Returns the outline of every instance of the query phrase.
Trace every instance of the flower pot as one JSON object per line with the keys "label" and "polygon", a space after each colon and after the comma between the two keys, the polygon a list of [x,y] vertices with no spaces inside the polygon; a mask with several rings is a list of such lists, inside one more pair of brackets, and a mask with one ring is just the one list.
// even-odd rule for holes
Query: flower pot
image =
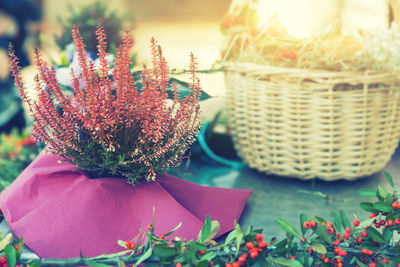
{"label": "flower pot", "polygon": [[215,188],[200,186],[166,174],[162,175],[156,182],[146,183],[133,186],[123,178],[108,178],[96,179],[88,178],[81,170],[74,171],[75,166],[67,162],[59,163],[60,157],[41,153],[0,196],[0,207],[8,224],[16,236],[24,238],[25,244],[41,257],[63,258],[70,257],[77,257],[81,254],[86,257],[96,256],[103,253],[114,253],[122,250],[117,243],[118,239],[129,240],[133,238],[153,220],[153,207],[155,211],[155,234],[167,233],[181,222],[182,226],[172,235],[187,239],[196,239],[206,216],[210,214],[211,220],[218,220],[221,226],[218,236],[234,228],[234,220],[238,220],[251,191],[245,190]]}

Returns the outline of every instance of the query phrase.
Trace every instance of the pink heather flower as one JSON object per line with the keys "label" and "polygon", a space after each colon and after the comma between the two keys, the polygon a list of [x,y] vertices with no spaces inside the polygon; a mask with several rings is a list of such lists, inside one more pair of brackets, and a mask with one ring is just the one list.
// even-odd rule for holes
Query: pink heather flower
{"label": "pink heather flower", "polygon": [[37,140],[47,144],[50,152],[60,155],[93,176],[125,176],[131,184],[143,180],[152,181],[167,168],[180,164],[188,148],[194,141],[200,125],[199,116],[200,84],[196,74],[197,68],[195,58],[192,54],[190,68],[192,75],[191,87],[192,93],[181,100],[175,85],[172,105],[167,105],[167,93],[169,68],[155,39],[151,40],[152,67],[144,69],[142,77],[143,87],[140,93],[136,88],[130,68],[130,50],[133,45],[133,40],[129,32],[124,33],[122,43],[117,49],[112,76],[105,32],[100,25],[96,31],[98,42],[98,57],[96,64],[87,55],[83,41],[78,29],[74,26],[73,35],[76,58],[73,63],[74,68],[67,80],[73,88],[73,95],[66,96],[58,83],[56,70],[50,67],[43,61],[39,52],[35,51],[34,59],[38,73],[35,79],[37,98],[32,99],[27,95],[18,64],[18,59],[11,48],[9,52],[10,62],[10,69],[23,100],[28,106],[34,121],[32,132]]}

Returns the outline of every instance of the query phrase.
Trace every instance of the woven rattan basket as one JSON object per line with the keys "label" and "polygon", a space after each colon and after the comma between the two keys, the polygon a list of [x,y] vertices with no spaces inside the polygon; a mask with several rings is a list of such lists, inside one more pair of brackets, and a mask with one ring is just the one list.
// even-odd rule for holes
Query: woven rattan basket
{"label": "woven rattan basket", "polygon": [[275,67],[246,63],[225,63],[231,129],[235,146],[239,154],[249,166],[263,172],[305,179],[318,178],[326,180],[346,179],[350,180],[372,174],[382,169],[390,159],[398,144],[400,135],[400,83],[397,77],[390,73],[364,72],[338,72]]}

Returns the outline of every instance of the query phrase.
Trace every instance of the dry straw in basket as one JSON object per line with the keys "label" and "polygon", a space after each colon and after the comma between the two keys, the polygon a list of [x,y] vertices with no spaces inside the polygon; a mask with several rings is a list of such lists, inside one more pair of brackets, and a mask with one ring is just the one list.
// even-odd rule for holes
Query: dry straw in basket
{"label": "dry straw in basket", "polygon": [[[374,52],[363,53],[363,49],[368,48],[367,39],[359,33],[345,30],[336,23],[325,31],[306,39],[295,39],[287,34],[276,21],[272,20],[270,24],[260,31],[256,31],[246,24],[247,31],[243,34],[243,28],[230,36],[230,42],[225,52],[223,65],[226,69],[230,122],[235,146],[239,154],[250,166],[263,172],[305,179],[318,178],[330,181],[341,179],[351,180],[372,174],[382,169],[390,159],[398,144],[400,136],[400,83],[397,73],[397,66],[377,64]],[[377,69],[368,69],[373,65]]]}

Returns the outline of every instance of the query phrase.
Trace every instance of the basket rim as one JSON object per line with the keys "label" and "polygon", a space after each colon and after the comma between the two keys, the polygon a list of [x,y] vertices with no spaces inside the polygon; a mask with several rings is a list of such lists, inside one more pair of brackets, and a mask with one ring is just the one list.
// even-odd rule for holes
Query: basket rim
{"label": "basket rim", "polygon": [[395,72],[385,71],[370,70],[360,71],[344,70],[340,71],[325,69],[298,68],[294,67],[286,67],[270,65],[244,61],[242,62],[228,61],[221,63],[221,69],[226,72],[230,72],[247,73],[252,72],[262,74],[301,74],[301,76],[306,76],[314,74],[325,76],[330,76],[334,77],[341,76],[347,76],[351,77],[358,76],[376,76],[380,78],[389,77],[395,78],[395,80],[399,80],[400,74]]}

